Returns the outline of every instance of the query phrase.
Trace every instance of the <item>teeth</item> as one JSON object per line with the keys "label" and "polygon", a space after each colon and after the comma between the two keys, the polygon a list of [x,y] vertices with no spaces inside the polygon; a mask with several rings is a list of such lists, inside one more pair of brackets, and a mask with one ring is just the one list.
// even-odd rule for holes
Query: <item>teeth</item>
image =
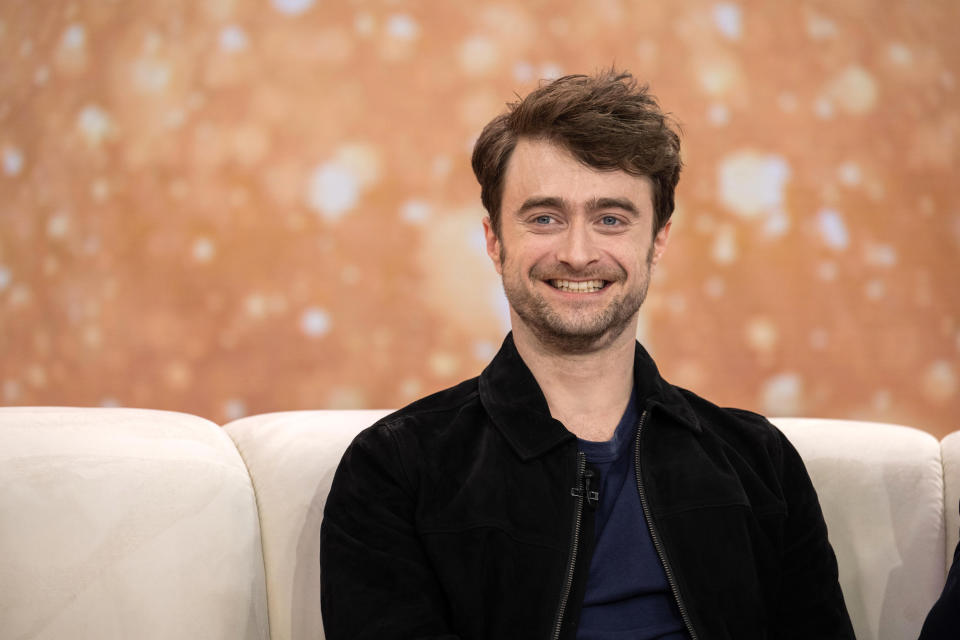
{"label": "teeth", "polygon": [[604,280],[579,281],[559,280],[551,280],[551,285],[560,290],[570,292],[586,293],[599,291],[604,287]]}

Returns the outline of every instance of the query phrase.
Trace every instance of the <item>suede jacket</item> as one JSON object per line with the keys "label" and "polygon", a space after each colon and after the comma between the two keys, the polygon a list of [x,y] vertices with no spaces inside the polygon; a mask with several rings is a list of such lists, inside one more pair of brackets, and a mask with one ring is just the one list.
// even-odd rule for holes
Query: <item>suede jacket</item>
{"label": "suede jacket", "polygon": [[[508,335],[498,355],[478,377],[408,405],[359,434],[344,454],[326,503],[321,532],[321,605],[327,640],[461,639],[574,639],[592,551],[595,492],[590,483],[592,474],[571,433],[550,415],[543,393]],[[635,444],[638,487],[654,541],[688,632],[694,640],[789,638],[823,640],[854,637],[838,581],[837,565],[816,494],[799,456],[783,434],[758,414],[718,407],[663,380],[645,350],[637,344],[634,376],[640,398],[646,398]]]}

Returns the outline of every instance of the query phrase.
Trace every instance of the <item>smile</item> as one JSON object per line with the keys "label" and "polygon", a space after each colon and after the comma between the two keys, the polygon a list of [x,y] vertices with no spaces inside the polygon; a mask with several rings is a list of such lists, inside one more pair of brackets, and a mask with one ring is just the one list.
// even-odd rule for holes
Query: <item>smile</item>
{"label": "smile", "polygon": [[579,293],[590,293],[599,291],[608,285],[608,281],[601,280],[578,281],[554,279],[548,281],[551,286],[561,291]]}

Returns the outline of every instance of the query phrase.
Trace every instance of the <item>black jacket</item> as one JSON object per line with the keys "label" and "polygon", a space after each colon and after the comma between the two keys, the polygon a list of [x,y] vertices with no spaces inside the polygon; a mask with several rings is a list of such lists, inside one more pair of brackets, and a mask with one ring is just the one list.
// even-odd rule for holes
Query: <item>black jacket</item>
{"label": "black jacket", "polygon": [[[592,549],[593,502],[575,437],[550,415],[544,396],[509,337],[481,376],[413,403],[360,433],[343,456],[326,503],[321,533],[322,612],[327,640],[432,638],[453,640],[574,638]],[[653,536],[692,636],[701,640],[771,638],[825,639],[854,637],[837,578],[837,566],[816,495],[800,457],[783,435],[758,414],[718,407],[661,379],[650,356],[637,344],[634,377],[645,406],[636,445],[639,457],[638,482]]]}

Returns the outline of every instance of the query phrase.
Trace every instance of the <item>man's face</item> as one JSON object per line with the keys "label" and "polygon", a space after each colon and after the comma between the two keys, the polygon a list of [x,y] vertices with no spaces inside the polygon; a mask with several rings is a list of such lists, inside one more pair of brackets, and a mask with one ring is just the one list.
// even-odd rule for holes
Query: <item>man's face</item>
{"label": "man's face", "polygon": [[515,333],[528,329],[543,345],[564,352],[586,352],[604,347],[625,334],[632,341],[635,334],[638,311],[646,295],[652,268],[659,260],[668,242],[669,223],[653,238],[652,186],[649,178],[632,176],[622,171],[600,171],[584,165],[563,148],[548,141],[521,139],[513,150],[504,183],[499,238],[487,218],[484,222],[487,252],[502,278]]}

